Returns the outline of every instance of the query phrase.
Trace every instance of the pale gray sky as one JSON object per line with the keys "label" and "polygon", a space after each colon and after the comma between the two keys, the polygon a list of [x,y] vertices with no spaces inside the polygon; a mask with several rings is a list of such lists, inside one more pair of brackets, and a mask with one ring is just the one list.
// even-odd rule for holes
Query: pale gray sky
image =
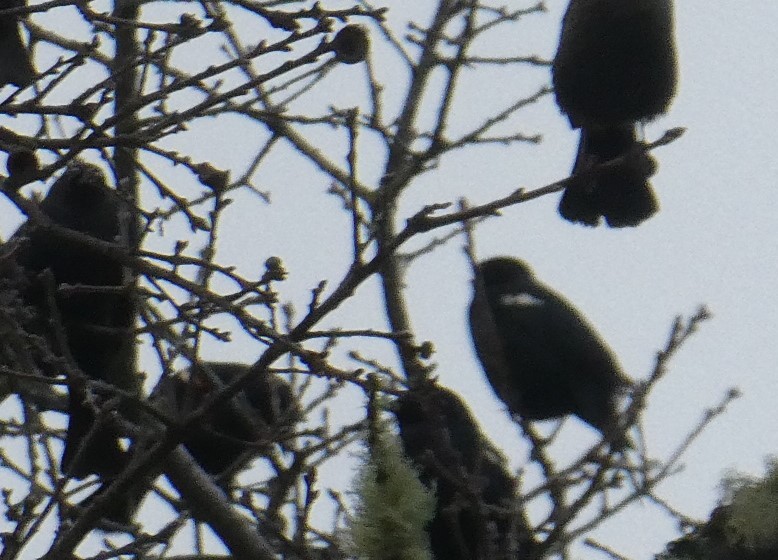
{"label": "pale gray sky", "polygon": [[[646,377],[677,313],[689,315],[702,302],[715,314],[672,362],[668,376],[649,402],[646,423],[655,454],[667,453],[731,385],[744,391],[723,418],[716,421],[686,455],[686,470],[662,487],[661,494],[689,515],[707,516],[717,497],[717,484],[724,470],[734,468],[760,475],[765,455],[778,452],[774,398],[778,395],[778,330],[775,279],[778,274],[778,186],[776,68],[770,61],[778,50],[778,41],[771,24],[778,16],[778,4],[688,0],[675,3],[681,83],[676,101],[667,116],[647,128],[647,138],[654,141],[668,128],[682,126],[688,130],[680,140],[655,152],[661,167],[653,182],[662,204],[661,213],[634,230],[587,229],[565,223],[555,215],[556,196],[512,208],[478,228],[479,255],[513,254],[530,261],[540,278],[566,295],[599,328],[633,378]],[[526,459],[527,449],[498,410],[499,405],[482,379],[467,339],[464,315],[469,289],[466,267],[455,246],[413,269],[408,283],[418,288],[415,301],[426,307],[413,317],[421,334],[437,339],[441,380],[473,398],[479,418],[519,466]],[[452,162],[441,170],[451,179],[431,178],[435,192],[423,200],[452,200],[463,194],[475,203],[502,196],[519,186],[533,188],[563,177],[572,162],[577,139],[548,98],[541,114],[527,118],[544,137],[541,147],[490,149],[491,154]],[[673,534],[675,528],[649,505],[633,507],[594,535],[634,559],[649,559]],[[551,57],[555,48],[558,23],[566,2],[548,1],[549,15],[532,19],[542,34],[537,43],[522,44],[521,53],[540,43],[541,53]],[[451,290],[440,289],[451,275]]]}
{"label": "pale gray sky", "polygon": [[[661,488],[660,494],[686,514],[705,517],[715,503],[719,478],[729,467],[760,475],[765,455],[778,452],[774,398],[778,393],[778,333],[775,279],[778,274],[778,184],[776,73],[774,60],[778,43],[773,27],[778,17],[778,3],[745,4],[731,0],[685,0],[675,4],[681,82],[678,95],[668,115],[647,128],[648,140],[658,139],[668,127],[687,127],[683,138],[654,152],[661,166],[653,182],[663,207],[658,215],[634,230],[589,229],[564,222],[556,213],[557,195],[516,206],[477,227],[479,256],[516,255],[533,265],[539,278],[568,297],[597,327],[634,379],[649,374],[658,349],[663,347],[676,314],[690,315],[702,302],[715,314],[671,363],[667,377],[652,397],[645,419],[652,452],[662,458],[733,384],[744,392],[723,418],[716,421],[686,455],[685,470]],[[326,194],[327,182],[307,168],[276,157],[265,167],[259,181],[273,195],[271,207],[248,195],[237,194],[222,235],[221,258],[245,271],[258,271],[269,254],[283,256],[291,274],[281,293],[303,311],[318,280],[339,281],[350,254],[348,217],[339,211],[340,202]],[[466,310],[470,296],[469,272],[457,240],[424,259],[414,262],[406,276],[414,324],[420,339],[434,341],[440,381],[464,395],[488,433],[518,467],[526,463],[528,449],[487,385],[472,350],[466,326]],[[535,188],[565,177],[571,168],[577,139],[549,96],[502,127],[501,132],[543,133],[542,145],[488,146],[442,160],[438,169],[421,177],[402,201],[407,218],[427,203],[454,201],[463,196],[478,204],[506,195],[518,187]],[[501,68],[473,75],[461,90],[465,97],[452,118],[453,130],[465,130],[485,114],[550,81],[547,69]],[[675,526],[652,505],[636,505],[594,533],[597,538],[635,560],[649,560],[675,533]],[[168,143],[239,170],[259,143],[241,122],[208,124]],[[515,34],[493,38],[502,54],[553,56],[564,0],[548,0],[548,15],[535,15],[516,25]],[[360,105],[366,110],[363,66],[336,67],[318,95],[294,107],[299,111]],[[375,282],[370,282],[327,325],[383,326],[382,310],[375,303]],[[387,113],[396,109],[406,73],[375,46],[376,75],[387,85]],[[389,3],[389,20],[397,24],[410,16],[422,26],[428,21],[417,1],[397,0]],[[252,360],[260,350],[239,340],[228,347],[213,345],[211,358]],[[368,182],[379,176],[384,155],[373,150],[360,154],[360,175]],[[576,420],[568,421],[569,440],[591,433]],[[323,473],[346,486],[351,475],[343,468]],[[358,414],[363,403],[358,398],[344,406],[343,414]],[[392,358],[384,349],[367,345],[365,353]],[[326,138],[328,131],[313,131],[310,139]],[[16,227],[4,220],[4,236]],[[594,551],[586,551],[580,557],[599,558]],[[509,1],[509,8],[519,8],[524,2]]]}

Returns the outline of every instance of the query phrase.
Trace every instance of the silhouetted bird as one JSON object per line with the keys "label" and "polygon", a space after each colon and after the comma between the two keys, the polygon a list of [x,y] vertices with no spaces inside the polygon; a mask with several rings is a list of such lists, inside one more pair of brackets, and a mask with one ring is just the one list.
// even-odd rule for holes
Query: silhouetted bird
{"label": "silhouetted bird", "polygon": [[[23,279],[22,300],[31,310],[31,316],[24,323],[26,332],[43,337],[49,347],[33,353],[32,362],[46,375],[55,376],[66,373],[73,365],[89,379],[105,381],[125,390],[135,391],[138,382],[133,367],[134,340],[132,333],[134,310],[132,298],[123,285],[123,268],[119,262],[86,245],[54,235],[44,228],[27,221],[14,236],[21,244],[15,258]],[[54,223],[104,241],[116,241],[119,231],[120,202],[112,190],[107,187],[103,174],[97,166],[79,163],[71,166],[52,186],[38,209]],[[114,431],[103,422],[95,426],[95,401],[87,390],[84,378],[69,374],[69,421],[62,461],[62,470],[72,476],[81,478],[92,473],[107,476],[117,473],[122,467],[123,454]]]}
{"label": "silhouetted bird", "polygon": [[[259,372],[251,375],[241,391],[229,401],[221,403],[209,410],[198,424],[188,431],[182,442],[193,457],[205,471],[214,476],[222,474],[229,468],[233,473],[256,457],[267,451],[267,445],[289,434],[290,428],[299,417],[299,410],[289,385],[277,376]],[[152,396],[162,407],[178,416],[183,416],[199,408],[219,387],[212,375],[225,385],[252,369],[248,365],[233,363],[205,362],[185,378],[181,376],[169,376],[163,379]],[[233,478],[228,477],[227,484]]]}
{"label": "silhouetted bird", "polygon": [[[0,87],[10,83],[20,88],[28,87],[35,79],[35,71],[30,60],[30,56],[22,40],[17,16],[4,15],[0,14]],[[7,0],[0,6],[0,10],[23,7],[27,4],[24,0]]]}
{"label": "silhouetted bird", "polygon": [[595,177],[581,178],[566,188],[559,205],[560,214],[567,220],[595,226],[603,216],[610,227],[636,226],[658,211],[658,202],[647,179],[655,172],[655,163],[649,155],[640,151],[636,133],[636,123],[650,120],[667,110],[674,95],[677,81],[672,0],[571,0],[563,20],[560,41],[551,70],[558,106],[569,118],[572,128],[581,128],[581,137],[573,174],[583,173],[606,161],[629,155],[621,166],[603,171]]}
{"label": "silhouetted bird", "polygon": [[335,54],[335,58],[340,62],[347,64],[356,64],[365,60],[368,54],[369,48],[369,37],[365,28],[360,25],[351,24],[346,26],[339,31],[333,39],[330,46]]}
{"label": "silhouetted bird", "polygon": [[[691,533],[668,544],[666,552],[657,556],[657,560],[776,560],[778,556],[778,534],[772,535],[772,544],[764,544],[758,547],[746,545],[728,526],[730,519],[730,507],[725,505],[715,508],[711,514],[710,520]],[[765,541],[769,542],[770,536],[766,535]]]}
{"label": "silhouetted bird", "polygon": [[504,465],[504,461],[483,436],[467,408],[455,393],[428,382],[401,395],[394,406],[405,454],[419,467],[421,482],[434,489],[437,501],[435,515],[428,528],[431,553],[436,560],[475,560],[483,558],[498,560],[522,560],[528,557],[535,543],[526,519],[515,507],[515,483]]}
{"label": "silhouetted bird", "polygon": [[4,189],[16,190],[20,187],[36,179],[39,169],[39,163],[36,155],[33,150],[21,148],[9,152],[6,161],[6,167],[9,177],[4,184]]}
{"label": "silhouetted bird", "polygon": [[[266,455],[274,442],[281,442],[290,435],[294,425],[300,418],[300,409],[288,383],[275,375],[258,372],[251,376],[235,396],[208,409],[199,421],[186,429],[181,442],[205,472],[217,478],[216,482],[228,493],[235,475],[257,457]],[[223,387],[251,370],[251,366],[237,363],[203,362],[199,367],[193,368],[182,375],[171,375],[163,378],[150,397],[150,402],[163,414],[175,420],[181,421],[200,407]],[[103,517],[124,526],[129,523],[136,509],[158,475],[157,470],[139,482],[106,510]],[[87,508],[99,494],[99,490],[80,505]]]}
{"label": "silhouetted bird", "polygon": [[566,300],[536,280],[527,264],[515,259],[502,257],[488,260],[478,265],[474,285],[474,294],[469,313],[471,333],[476,351],[494,391],[507,406],[510,412],[528,420],[545,420],[573,413],[606,435],[619,427],[615,400],[617,392],[631,384],[623,374],[615,357],[595,331]]}

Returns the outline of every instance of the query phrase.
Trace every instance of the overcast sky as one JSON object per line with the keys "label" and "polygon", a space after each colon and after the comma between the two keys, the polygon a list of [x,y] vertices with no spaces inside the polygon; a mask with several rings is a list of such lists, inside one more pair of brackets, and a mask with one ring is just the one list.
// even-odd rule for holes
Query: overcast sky
{"label": "overcast sky", "polygon": [[[778,269],[778,187],[776,67],[772,60],[778,51],[778,39],[771,26],[778,16],[778,4],[767,2],[750,5],[732,1],[685,0],[675,4],[681,82],[678,95],[668,115],[647,128],[647,139],[656,140],[667,128],[681,126],[688,130],[680,140],[655,152],[661,169],[652,181],[661,200],[661,213],[634,230],[588,229],[563,222],[555,216],[556,195],[510,209],[478,228],[478,247],[481,257],[503,254],[519,255],[533,265],[540,279],[564,293],[596,325],[633,378],[646,377],[677,313],[689,315],[701,303],[707,304],[714,315],[671,363],[669,374],[650,402],[646,424],[654,453],[669,450],[700,417],[705,408],[717,403],[729,386],[738,386],[744,393],[723,418],[714,423],[685,457],[686,470],[662,487],[661,493],[688,514],[705,517],[715,503],[719,478],[729,467],[760,475],[765,454],[778,453],[775,398],[778,394],[776,300]],[[438,336],[443,325],[452,331],[450,344],[439,340],[440,374],[443,381],[470,396],[490,432],[521,466],[527,451],[507,422],[491,412],[498,408],[478,372],[465,330],[463,309],[469,295],[466,267],[455,248],[411,272],[412,285],[423,286],[416,294],[417,311],[413,320],[424,336]],[[536,187],[562,177],[572,161],[577,140],[548,98],[541,113],[530,120],[544,135],[543,146],[494,150],[488,160],[455,161],[444,169],[450,180],[439,180],[433,200],[452,200],[451,189],[477,203],[506,194],[515,186]],[[635,507],[596,535],[635,559],[649,559],[676,529],[648,506]],[[540,53],[551,56],[555,49],[559,20],[566,4],[561,0],[548,0],[549,16],[532,19],[542,31]],[[450,291],[438,289],[450,275],[454,286]],[[441,259],[447,259],[456,272],[448,272]]]}
{"label": "overcast sky", "polygon": [[[645,419],[650,446],[656,457],[666,456],[732,385],[744,392],[723,418],[716,421],[686,455],[686,470],[662,487],[660,494],[689,516],[706,517],[717,500],[719,478],[730,468],[761,475],[765,455],[778,452],[774,398],[778,394],[775,278],[778,274],[778,187],[776,73],[772,59],[778,51],[778,39],[771,26],[778,16],[778,4],[764,3],[746,10],[741,2],[686,0],[675,7],[681,84],[669,114],[646,128],[648,140],[655,140],[672,126],[688,129],[680,140],[655,152],[661,168],[652,181],[661,200],[661,213],[634,230],[589,229],[564,222],[556,214],[557,195],[507,209],[500,218],[490,219],[476,229],[479,256],[516,255],[533,265],[539,278],[565,295],[595,324],[633,378],[642,379],[651,371],[657,350],[663,347],[676,314],[690,315],[703,303],[715,315],[672,361],[667,377],[651,398]],[[413,264],[407,276],[414,325],[420,338],[434,340],[440,381],[465,395],[489,434],[511,458],[514,467],[525,465],[528,449],[489,388],[474,357],[466,327],[466,310],[470,297],[469,272],[458,241]],[[543,133],[544,143],[468,150],[441,162],[439,169],[420,178],[402,200],[406,218],[426,203],[456,201],[461,195],[478,204],[506,195],[518,187],[536,188],[567,176],[578,141],[549,97],[511,121],[501,132]],[[344,217],[328,227],[321,222],[323,208],[332,211],[339,203],[310,195],[316,185],[303,182],[273,193],[275,206],[309,214],[311,219],[295,228],[304,240],[321,240],[321,252],[313,256],[292,238],[289,251],[274,237],[291,270],[290,286],[299,286],[298,305],[303,306],[322,269],[338,263],[333,239],[344,239],[349,227]],[[459,91],[466,97],[452,117],[453,128],[486,107],[500,108],[550,80],[547,69],[516,68],[514,75],[502,68],[475,74]],[[677,527],[651,505],[637,505],[595,534],[606,543],[637,560],[648,560],[676,533]],[[494,37],[496,44],[483,52],[553,57],[565,1],[548,0],[549,14],[532,16],[515,26],[515,34]],[[366,105],[356,84],[361,68],[342,68],[333,73],[338,106]],[[391,91],[392,82],[405,74],[383,57],[376,71]],[[382,160],[367,153],[361,156],[362,179],[380,174]],[[417,3],[390,4],[389,22],[400,23]],[[347,305],[345,312],[361,314],[368,325],[381,310]],[[571,438],[592,433],[571,420]],[[416,22],[425,25],[429,19],[420,15]]]}
{"label": "overcast sky", "polygon": [[[651,399],[645,421],[652,451],[658,456],[666,455],[732,385],[744,392],[723,417],[715,422],[686,455],[686,470],[662,487],[660,494],[691,516],[705,517],[717,501],[720,476],[730,468],[761,475],[765,455],[778,452],[775,398],[778,393],[778,330],[775,280],[778,275],[778,185],[776,67],[772,60],[778,51],[778,38],[771,27],[778,17],[778,3],[762,3],[746,8],[742,2],[686,0],[675,6],[681,85],[669,114],[646,128],[649,141],[659,138],[668,127],[684,127],[688,130],[680,140],[655,152],[661,168],[652,181],[661,200],[661,213],[633,230],[588,229],[563,222],[556,214],[557,195],[507,209],[500,218],[488,220],[476,230],[479,256],[518,255],[534,267],[539,278],[566,295],[599,329],[633,379],[647,376],[677,314],[691,315],[700,304],[706,304],[714,315],[671,363],[668,375]],[[466,395],[487,430],[519,467],[526,461],[528,451],[482,377],[469,342],[464,313],[470,297],[469,273],[457,242],[427,259],[414,264],[409,273],[414,323],[420,337],[435,340],[441,381]],[[405,200],[409,216],[423,203],[453,201],[464,195],[476,204],[506,195],[517,187],[535,188],[565,176],[573,161],[577,140],[550,97],[519,119],[517,131],[544,134],[543,145],[475,150],[443,162],[439,171],[424,178]],[[637,560],[651,558],[675,533],[677,527],[650,505],[638,505],[595,534],[606,543]],[[548,16],[534,16],[516,27],[516,55],[536,52],[551,58],[556,46],[558,26],[566,1],[548,0]],[[516,80],[476,81],[468,92],[474,106],[510,100],[514,91],[531,91],[535,72],[517,72]]]}
{"label": "overcast sky", "polygon": [[[650,448],[657,457],[665,456],[732,385],[744,392],[723,418],[716,421],[686,455],[685,470],[661,488],[661,494],[685,513],[702,518],[715,505],[719,478],[729,467],[760,475],[765,455],[778,452],[774,398],[778,393],[778,337],[775,279],[778,275],[778,184],[776,73],[778,2],[760,2],[748,7],[732,0],[684,0],[675,7],[681,80],[678,95],[667,116],[646,128],[649,141],[659,138],[668,127],[686,127],[686,135],[655,153],[661,168],[652,181],[662,203],[660,213],[635,230],[589,229],[562,221],[556,213],[557,195],[516,206],[477,227],[477,248],[480,256],[509,255],[521,257],[532,265],[540,279],[562,293],[582,311],[608,341],[631,377],[641,379],[651,371],[657,350],[663,347],[676,314],[690,315],[704,303],[714,315],[671,363],[667,377],[652,397],[645,418]],[[239,194],[220,249],[223,260],[254,272],[269,254],[283,256],[291,274],[283,295],[304,310],[312,289],[322,277],[338,281],[350,252],[349,223],[319,176],[281,161],[269,163],[264,180],[273,197],[273,205],[244,204]],[[474,356],[466,326],[466,310],[470,297],[469,272],[458,240],[412,265],[407,276],[413,323],[420,338],[434,341],[440,381],[465,395],[485,430],[519,468],[526,463],[528,449],[484,379]],[[454,201],[463,196],[478,204],[506,195],[518,187],[536,188],[568,175],[578,139],[549,97],[501,129],[544,135],[542,145],[490,146],[441,161],[439,169],[420,178],[402,201],[406,218],[428,203]],[[649,560],[675,533],[675,526],[651,505],[638,505],[595,533],[600,540],[636,560]],[[470,109],[498,108],[551,79],[546,69],[517,69],[514,75],[502,68],[476,76],[462,87],[469,102],[459,104],[453,123],[467,123]],[[533,16],[518,25],[514,36],[500,38],[499,52],[520,55],[538,53],[550,59],[555,49],[564,0],[548,0],[549,14]],[[326,79],[333,96],[320,104],[368,108],[361,85],[364,69],[359,66],[338,68]],[[222,128],[212,143],[180,144],[198,156],[245,166],[242,136],[233,128]],[[382,325],[380,307],[354,303],[343,306],[342,323],[351,327]],[[213,346],[211,359],[254,359],[257,346],[234,344],[229,348]],[[399,23],[421,4],[411,0],[388,2],[390,22]],[[367,152],[359,159],[364,180],[379,176],[383,158]],[[376,66],[379,78],[392,85],[401,69],[388,61]],[[593,434],[570,419],[570,441]],[[372,282],[356,295],[368,302],[376,286]],[[350,412],[358,415],[362,402],[355,399]],[[16,226],[3,219],[4,235]],[[283,189],[273,188],[280,177],[286,177]],[[375,46],[373,57],[382,56],[381,46]],[[416,23],[428,22],[421,11]]]}

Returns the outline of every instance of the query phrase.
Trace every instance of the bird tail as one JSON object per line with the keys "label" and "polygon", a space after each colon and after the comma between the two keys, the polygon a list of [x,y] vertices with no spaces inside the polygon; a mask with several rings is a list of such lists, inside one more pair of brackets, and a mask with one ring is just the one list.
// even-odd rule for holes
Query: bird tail
{"label": "bird tail", "polygon": [[8,83],[13,84],[20,88],[24,88],[30,85],[35,79],[35,70],[32,65],[29,54],[22,41],[16,19],[7,17],[0,22],[0,88]]}
{"label": "bird tail", "polygon": [[94,412],[88,403],[84,402],[86,398],[85,392],[75,387],[71,387],[69,399],[69,416],[68,427],[62,459],[62,470],[70,476],[81,479],[91,474],[97,474],[103,477],[113,477],[123,468],[125,460],[125,454],[119,445],[115,431],[108,426],[99,425]]}
{"label": "bird tail", "polygon": [[[566,220],[592,226],[597,226],[603,216],[610,227],[636,226],[653,215],[658,209],[658,202],[647,179],[656,171],[656,162],[646,153],[636,149],[638,145],[635,125],[631,123],[601,128],[582,128],[578,153],[572,174],[581,176],[566,188],[559,205],[559,212]],[[601,164],[620,157],[625,157],[624,161],[615,167],[602,169],[590,175],[591,170]]]}

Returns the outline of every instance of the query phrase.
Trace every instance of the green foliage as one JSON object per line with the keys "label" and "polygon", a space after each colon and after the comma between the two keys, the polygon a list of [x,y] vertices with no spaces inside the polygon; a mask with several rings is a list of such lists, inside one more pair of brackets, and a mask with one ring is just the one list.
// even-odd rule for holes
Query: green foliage
{"label": "green foliage", "polygon": [[778,458],[773,458],[768,460],[766,467],[767,472],[764,478],[747,477],[741,474],[731,475],[725,479],[724,483],[731,500],[728,528],[734,535],[736,539],[751,548],[765,548],[778,544]]}
{"label": "green foliage", "polygon": [[349,528],[353,552],[357,557],[369,560],[430,560],[430,556],[426,526],[433,517],[435,506],[435,495],[419,481],[417,473],[403,453],[397,438],[386,431],[378,437],[376,443],[364,458],[355,478],[354,489],[357,499],[353,516]]}
{"label": "green foliage", "polygon": [[762,477],[752,477],[737,473],[731,473],[722,480],[724,494],[721,505],[714,509],[709,520],[687,535],[668,544],[666,552],[658,555],[656,560],[773,560],[778,558],[778,459],[773,458],[767,462],[766,476]]}

